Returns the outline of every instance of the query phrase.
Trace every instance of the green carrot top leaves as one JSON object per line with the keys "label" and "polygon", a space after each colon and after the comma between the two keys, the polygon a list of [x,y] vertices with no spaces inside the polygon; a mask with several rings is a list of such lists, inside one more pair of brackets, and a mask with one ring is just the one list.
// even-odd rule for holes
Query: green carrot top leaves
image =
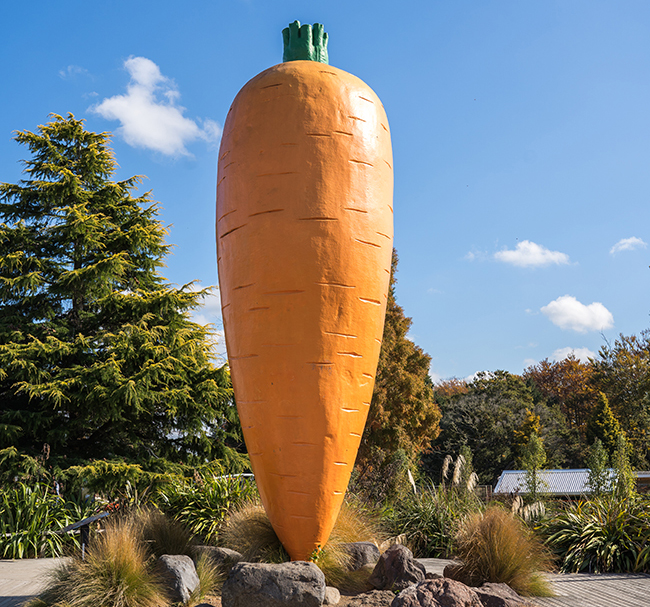
{"label": "green carrot top leaves", "polygon": [[308,60],[329,64],[327,47],[328,37],[323,25],[317,22],[313,26],[308,24],[301,25],[299,21],[295,21],[282,30],[283,40],[284,45],[283,52],[283,61]]}

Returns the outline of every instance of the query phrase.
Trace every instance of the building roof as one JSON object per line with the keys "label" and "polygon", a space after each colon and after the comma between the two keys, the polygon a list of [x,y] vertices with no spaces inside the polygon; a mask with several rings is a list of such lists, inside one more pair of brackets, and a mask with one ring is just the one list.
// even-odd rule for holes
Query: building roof
{"label": "building roof", "polygon": [[[583,495],[589,493],[588,483],[589,469],[581,469],[563,470],[558,469],[554,470],[539,470],[539,477],[543,484],[543,492],[553,495]],[[526,485],[526,470],[507,470],[502,472],[494,490],[494,494],[528,493]],[[611,480],[615,475],[615,470],[609,469]]]}

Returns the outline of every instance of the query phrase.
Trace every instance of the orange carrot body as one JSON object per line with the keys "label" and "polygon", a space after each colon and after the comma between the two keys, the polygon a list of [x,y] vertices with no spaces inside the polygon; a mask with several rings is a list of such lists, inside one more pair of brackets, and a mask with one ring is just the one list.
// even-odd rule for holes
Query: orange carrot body
{"label": "orange carrot body", "polygon": [[237,405],[251,462],[264,506],[282,543],[294,560],[307,560],[314,550],[326,543],[338,515],[351,474],[371,400],[382,335],[392,252],[392,153],[387,118],[378,97],[361,80],[337,68],[311,61],[292,61],[269,68],[248,82],[236,97],[226,120],[219,156],[217,196],[217,245],[220,287],[226,340]]}

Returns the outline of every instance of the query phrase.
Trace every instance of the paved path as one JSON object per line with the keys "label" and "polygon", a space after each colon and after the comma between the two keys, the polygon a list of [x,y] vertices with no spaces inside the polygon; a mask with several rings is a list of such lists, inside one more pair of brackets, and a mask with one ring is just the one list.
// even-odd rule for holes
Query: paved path
{"label": "paved path", "polygon": [[[549,578],[557,596],[552,598],[535,598],[533,602],[542,607],[650,607],[650,575],[636,574],[605,574],[601,575],[581,574],[562,575],[550,573]],[[37,595],[43,588],[47,581],[47,575],[62,559],[25,559],[23,560],[0,560],[0,607],[18,607],[27,600]],[[445,565],[453,561],[438,559],[420,559],[428,571],[442,574]]]}
{"label": "paved path", "polygon": [[0,560],[0,607],[17,607],[29,599],[39,594],[47,583],[47,574],[60,563],[61,559],[42,559]]}
{"label": "paved path", "polygon": [[[547,598],[535,598],[531,601],[540,607],[650,607],[650,575],[640,574],[604,574],[600,575],[586,574],[549,574],[548,576],[556,596]],[[419,559],[429,572],[442,574],[444,567],[453,561],[438,559]]]}
{"label": "paved path", "polygon": [[557,596],[550,598],[537,598],[533,601],[541,607],[650,607],[650,575],[642,574],[550,574],[549,578]]}

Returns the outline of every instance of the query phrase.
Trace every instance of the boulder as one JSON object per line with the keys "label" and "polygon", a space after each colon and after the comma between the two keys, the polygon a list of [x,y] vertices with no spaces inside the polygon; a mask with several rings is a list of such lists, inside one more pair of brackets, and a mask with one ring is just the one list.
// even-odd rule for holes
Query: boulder
{"label": "boulder", "polygon": [[239,563],[233,566],[229,576],[222,588],[222,607],[320,607],[324,602],[326,585],[324,575],[315,564],[301,561],[278,564],[248,563]]}
{"label": "boulder", "polygon": [[476,586],[480,586],[485,580],[468,572],[464,565],[461,563],[454,563],[446,566],[443,571],[443,574],[445,578],[453,579],[466,585],[474,587]]}
{"label": "boulder", "polygon": [[381,553],[385,552],[390,546],[397,544],[406,544],[407,540],[407,534],[400,534],[400,535],[389,538],[383,542],[379,545],[379,549]]}
{"label": "boulder", "polygon": [[406,546],[399,544],[395,544],[382,554],[369,580],[370,584],[377,589],[382,590],[391,590],[400,591],[414,584],[424,581],[426,577],[426,570],[424,566],[413,558],[413,554]]}
{"label": "boulder", "polygon": [[357,595],[351,598],[346,605],[346,607],[390,607],[396,595],[391,591],[387,590],[374,590],[369,592]]}
{"label": "boulder", "polygon": [[533,603],[527,600],[522,597],[505,583],[484,583],[481,587],[473,588],[482,603],[483,607],[534,607]]}
{"label": "boulder", "polygon": [[192,592],[200,586],[200,581],[197,574],[194,563],[190,557],[185,555],[163,555],[158,559],[157,566],[157,570],[163,583],[168,590],[172,602],[177,602],[186,603],[189,599]]}
{"label": "boulder", "polygon": [[391,603],[391,607],[483,607],[478,595],[474,590],[455,580],[441,579],[429,580],[407,588],[399,593]]}
{"label": "boulder", "polygon": [[202,556],[206,556],[221,570],[225,572],[229,572],[232,566],[238,562],[242,561],[243,557],[241,553],[227,548],[210,546],[196,546],[194,552],[196,557],[195,561]]}
{"label": "boulder", "polygon": [[325,590],[325,595],[323,605],[337,605],[340,601],[341,596],[339,591],[336,587],[327,586]]}
{"label": "boulder", "polygon": [[349,567],[352,572],[360,569],[366,565],[377,563],[381,555],[378,547],[373,542],[354,542],[342,545],[344,549],[350,556],[350,563]]}

